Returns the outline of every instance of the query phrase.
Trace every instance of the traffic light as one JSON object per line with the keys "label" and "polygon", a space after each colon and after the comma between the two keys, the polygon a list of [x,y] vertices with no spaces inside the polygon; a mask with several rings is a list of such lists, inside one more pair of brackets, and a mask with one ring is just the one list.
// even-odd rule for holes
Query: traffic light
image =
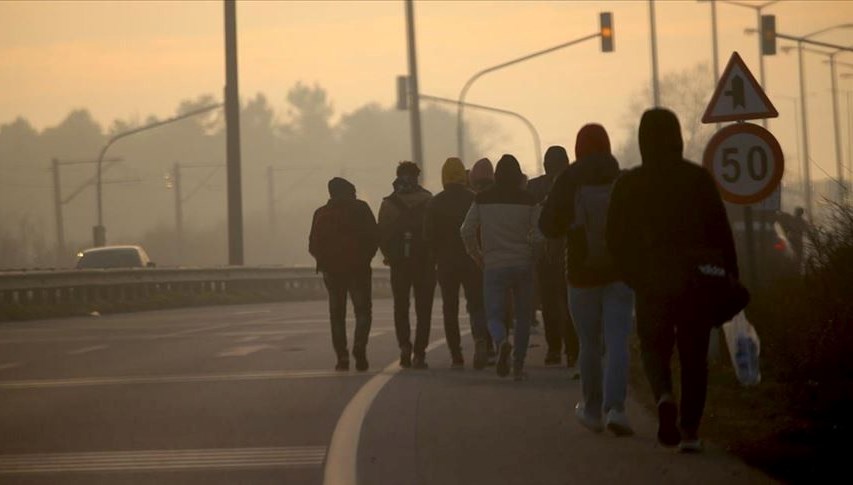
{"label": "traffic light", "polygon": [[408,77],[402,75],[397,77],[397,106],[396,106],[398,110],[407,110],[409,105],[408,100]]}
{"label": "traffic light", "polygon": [[763,15],[761,18],[761,47],[763,55],[776,55],[776,28],[775,15]]}
{"label": "traffic light", "polygon": [[614,49],[614,36],[612,20],[612,12],[602,12],[600,15],[600,24],[601,46],[602,52],[612,52]]}

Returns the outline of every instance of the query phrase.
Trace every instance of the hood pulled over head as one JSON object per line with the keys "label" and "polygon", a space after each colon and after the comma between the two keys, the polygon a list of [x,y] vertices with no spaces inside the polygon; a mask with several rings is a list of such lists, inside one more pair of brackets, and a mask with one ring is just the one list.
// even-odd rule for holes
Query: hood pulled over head
{"label": "hood pulled over head", "polygon": [[575,151],[576,160],[595,154],[607,155],[611,154],[611,146],[609,137],[604,127],[599,124],[592,123],[584,125],[579,131],[576,138]]}
{"label": "hood pulled over head", "polygon": [[544,158],[544,167],[546,175],[557,175],[569,166],[569,158],[564,147],[556,145],[549,147],[546,151]]}
{"label": "hood pulled over head", "polygon": [[495,169],[495,184],[504,187],[519,187],[523,180],[523,175],[520,168],[520,164],[514,156],[509,154],[505,154],[499,159]]}
{"label": "hood pulled over head", "polygon": [[661,108],[655,108],[646,111],[642,116],[638,132],[639,144],[643,167],[652,167],[683,160],[683,143],[679,121],[677,117],[672,111]]}
{"label": "hood pulled over head", "polygon": [[462,185],[463,186],[467,185],[467,179],[468,177],[464,166],[461,160],[456,157],[449,157],[442,166],[442,183],[445,187],[452,184]]}
{"label": "hood pulled over head", "polygon": [[355,186],[344,178],[334,177],[328,183],[328,190],[331,199],[354,199],[356,195],[356,190]]}

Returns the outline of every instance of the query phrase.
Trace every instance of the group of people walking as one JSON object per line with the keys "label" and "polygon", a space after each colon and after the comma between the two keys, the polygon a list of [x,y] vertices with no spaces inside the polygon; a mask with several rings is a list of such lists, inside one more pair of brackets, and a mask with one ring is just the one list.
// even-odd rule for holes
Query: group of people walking
{"label": "group of people walking", "polygon": [[[371,324],[371,262],[378,248],[390,270],[400,367],[425,369],[436,281],[440,287],[446,339],[453,368],[464,368],[458,313],[460,286],[464,292],[474,342],[473,367],[480,370],[494,362],[498,376],[523,380],[536,294],[541,302],[547,345],[545,364],[575,366],[580,372],[582,398],[574,410],[579,423],[598,433],[606,429],[618,436],[634,434],[625,410],[629,361],[629,339],[636,322],[645,372],[658,403],[660,443],[693,452],[701,449],[698,433],[707,387],[707,351],[711,327],[722,323],[700,310],[691,281],[697,255],[716,254],[722,271],[737,279],[737,263],[731,231],[716,185],[704,168],[683,159],[683,144],[678,119],[671,111],[655,108],[643,114],[638,132],[642,166],[622,171],[612,153],[608,133],[600,124],[586,124],[576,135],[573,164],[562,146],[551,146],[545,154],[545,175],[528,181],[515,157],[506,153],[494,164],[482,158],[468,172],[459,158],[448,158],[442,168],[443,190],[434,196],[418,184],[419,168],[412,161],[398,164],[392,194],[382,200],[377,222],[367,204],[357,199],[354,186],[340,177],[329,181],[329,202],[315,212],[308,246],[328,288],[332,338],[339,370],[350,369],[345,326],[347,293],[352,299],[356,321],[352,352],[357,370],[367,370],[366,346]],[[675,402],[670,364],[673,348],[677,346],[681,369],[681,406]],[[415,334],[412,340],[409,312],[412,292],[415,304]]]}

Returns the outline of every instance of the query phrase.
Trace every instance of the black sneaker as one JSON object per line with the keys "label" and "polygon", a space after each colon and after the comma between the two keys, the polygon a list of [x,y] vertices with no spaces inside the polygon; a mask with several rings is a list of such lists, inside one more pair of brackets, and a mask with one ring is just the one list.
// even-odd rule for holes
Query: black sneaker
{"label": "black sneaker", "polygon": [[676,423],[678,414],[678,410],[676,405],[672,400],[666,399],[662,399],[658,404],[659,425],[657,434],[657,438],[660,444],[667,447],[673,447],[678,446],[681,441],[681,435]]}
{"label": "black sneaker", "polygon": [[400,367],[404,368],[408,368],[412,367],[411,347],[405,347],[401,349],[400,360]]}
{"label": "black sneaker", "polygon": [[429,368],[425,360],[425,356],[415,355],[412,361],[411,365],[413,369],[417,369],[421,370]]}
{"label": "black sneaker", "polygon": [[349,359],[348,357],[339,357],[336,364],[335,369],[337,371],[348,371],[350,366]]}
{"label": "black sneaker", "polygon": [[357,371],[367,371],[369,368],[369,364],[364,351],[357,352],[353,351],[353,356],[355,360],[355,367]]}
{"label": "black sneaker", "polygon": [[496,367],[496,371],[498,376],[502,377],[506,377],[509,373],[510,369],[510,363],[509,361],[512,348],[511,344],[507,341],[505,341],[501,344]]}
{"label": "black sneaker", "polygon": [[554,352],[548,351],[546,355],[544,362],[545,365],[547,366],[562,365],[562,356],[560,352]]}

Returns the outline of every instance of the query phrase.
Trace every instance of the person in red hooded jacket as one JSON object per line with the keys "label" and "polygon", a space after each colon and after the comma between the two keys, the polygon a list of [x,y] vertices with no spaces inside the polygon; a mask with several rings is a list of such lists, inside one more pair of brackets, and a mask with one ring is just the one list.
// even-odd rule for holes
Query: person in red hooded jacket
{"label": "person in red hooded jacket", "polygon": [[605,427],[618,436],[634,434],[625,412],[629,358],[629,337],[631,329],[634,298],[632,290],[621,281],[606,245],[606,221],[611,189],[620,172],[618,163],[611,153],[609,137],[601,124],[587,124],[578,131],[575,148],[576,160],[557,179],[545,203],[540,220],[540,229],[546,237],[567,237],[566,269],[569,286],[569,306],[579,340],[579,361],[583,398],[575,407],[576,416],[582,425],[598,433]]}

